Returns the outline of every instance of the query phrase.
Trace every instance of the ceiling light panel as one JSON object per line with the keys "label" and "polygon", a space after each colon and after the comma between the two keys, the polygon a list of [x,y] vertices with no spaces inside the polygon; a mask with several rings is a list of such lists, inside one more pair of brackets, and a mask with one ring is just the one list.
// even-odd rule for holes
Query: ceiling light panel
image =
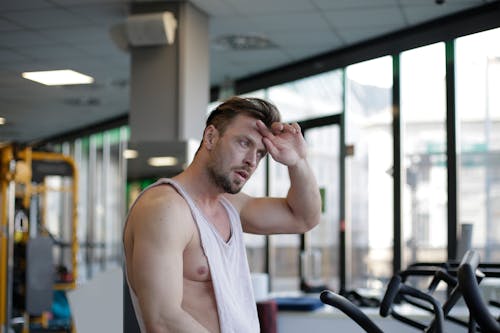
{"label": "ceiling light panel", "polygon": [[63,70],[46,71],[32,72],[26,72],[22,73],[22,77],[42,84],[51,86],[54,85],[65,85],[86,84],[90,84],[94,82],[94,78],[84,74],[72,70],[67,69]]}

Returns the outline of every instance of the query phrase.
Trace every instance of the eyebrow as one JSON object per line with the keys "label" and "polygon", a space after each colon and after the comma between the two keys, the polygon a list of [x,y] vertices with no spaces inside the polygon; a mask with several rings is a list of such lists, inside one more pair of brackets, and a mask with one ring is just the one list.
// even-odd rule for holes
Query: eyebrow
{"label": "eyebrow", "polygon": [[[242,134],[238,136],[238,138],[243,139],[245,139],[251,142],[252,145],[257,147],[257,143],[251,136],[244,134]],[[264,144],[261,144],[264,146],[261,149],[257,148],[257,151],[261,153],[263,158],[268,152],[267,149],[266,149]]]}

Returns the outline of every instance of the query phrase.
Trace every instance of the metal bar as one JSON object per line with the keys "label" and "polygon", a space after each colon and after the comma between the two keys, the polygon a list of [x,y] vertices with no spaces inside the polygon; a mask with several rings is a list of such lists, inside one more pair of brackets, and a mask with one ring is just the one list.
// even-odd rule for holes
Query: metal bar
{"label": "metal bar", "polygon": [[446,124],[447,146],[447,182],[448,204],[447,210],[448,212],[448,241],[447,254],[448,260],[455,260],[457,253],[457,225],[459,217],[458,204],[458,172],[457,119],[455,109],[455,61],[454,52],[455,54],[454,40],[450,40],[445,43],[446,51]]}
{"label": "metal bar", "polygon": [[392,99],[393,104],[392,109],[393,123],[392,121],[393,141],[393,197],[393,213],[394,217],[393,224],[393,236],[394,240],[393,249],[393,260],[392,264],[393,274],[395,274],[401,270],[402,260],[402,191],[401,191],[403,179],[402,168],[402,121],[400,113],[400,57],[398,53],[392,57],[393,61],[393,76]]}
{"label": "metal bar", "polygon": [[347,245],[348,247],[346,236],[346,225],[348,222],[346,218],[346,206],[347,208],[346,199],[346,167],[345,163],[346,151],[346,126],[345,121],[346,99],[346,91],[347,83],[346,71],[345,67],[342,71],[342,78],[343,86],[342,93],[343,109],[340,115],[339,124],[340,124],[339,137],[340,150],[339,151],[339,262],[340,266],[339,277],[339,288],[341,291],[346,289],[347,283],[347,268],[346,264],[347,254]]}
{"label": "metal bar", "polygon": [[[7,189],[7,228],[6,232],[7,238],[7,260],[6,295],[7,299],[6,304],[6,321],[7,333],[10,329],[10,321],[12,317],[12,309],[13,287],[14,255],[14,227],[15,205],[15,185],[13,180],[10,180]],[[15,160],[10,160],[10,171],[13,175],[15,172]]]}

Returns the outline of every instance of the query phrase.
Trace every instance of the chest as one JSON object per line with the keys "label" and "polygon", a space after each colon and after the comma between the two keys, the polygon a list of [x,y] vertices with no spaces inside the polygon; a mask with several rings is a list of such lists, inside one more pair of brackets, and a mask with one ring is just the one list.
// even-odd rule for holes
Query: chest
{"label": "chest", "polygon": [[[228,243],[231,238],[233,230],[232,230],[230,218],[227,211],[222,206],[220,210],[204,211],[198,208],[200,214],[197,223],[193,218],[190,222],[193,226],[193,236],[191,241],[185,249],[183,254],[184,268],[184,278],[188,280],[201,282],[211,280],[208,259],[203,250],[201,233],[210,234],[211,242],[222,243],[220,242]],[[223,248],[229,251],[224,245]]]}
{"label": "chest", "polygon": [[228,214],[226,210],[225,210],[220,204],[218,208],[211,211],[206,210],[202,210],[202,213],[208,224],[215,232],[224,242],[228,242],[230,239],[232,230],[231,226],[231,222]]}

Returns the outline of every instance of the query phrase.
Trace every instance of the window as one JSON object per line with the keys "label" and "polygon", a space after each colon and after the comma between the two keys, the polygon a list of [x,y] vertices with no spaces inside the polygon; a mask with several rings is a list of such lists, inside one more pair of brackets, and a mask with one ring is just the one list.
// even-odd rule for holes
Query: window
{"label": "window", "polygon": [[441,262],[447,260],[447,180],[446,137],[445,121],[446,117],[445,64],[445,43],[439,43],[403,52],[401,56],[401,115],[403,123],[403,165],[407,181],[403,184],[403,219],[402,224],[403,238],[402,268],[416,261],[436,261]]}
{"label": "window", "polygon": [[[325,281],[335,285],[338,266],[338,212],[338,152],[339,142],[338,127],[328,127],[309,130],[306,136],[310,152],[310,162],[326,198],[325,210],[320,226],[305,235],[305,247],[321,252],[321,278]],[[283,122],[293,122],[335,114],[341,113],[343,109],[342,92],[342,73],[340,69],[269,88],[267,97],[277,106],[281,113]],[[273,291],[286,291],[299,289],[300,283],[299,261],[300,255],[300,235],[270,235],[271,285]],[[289,181],[287,168],[271,160],[269,174],[270,196],[285,196],[289,187]]]}
{"label": "window", "polygon": [[460,38],[456,42],[456,101],[457,113],[460,124],[460,139],[461,157],[459,177],[460,200],[459,223],[465,223],[472,224],[472,246],[482,252],[481,261],[500,261],[500,226],[498,222],[500,215],[500,97],[500,46],[498,42],[500,38],[500,28]]}
{"label": "window", "polygon": [[348,66],[346,72],[347,76],[346,93],[346,144],[353,147],[353,155],[346,158],[347,231],[347,280],[348,288],[383,288],[383,282],[392,275],[393,215],[393,181],[391,172],[393,160],[392,147],[392,58],[388,56]]}

